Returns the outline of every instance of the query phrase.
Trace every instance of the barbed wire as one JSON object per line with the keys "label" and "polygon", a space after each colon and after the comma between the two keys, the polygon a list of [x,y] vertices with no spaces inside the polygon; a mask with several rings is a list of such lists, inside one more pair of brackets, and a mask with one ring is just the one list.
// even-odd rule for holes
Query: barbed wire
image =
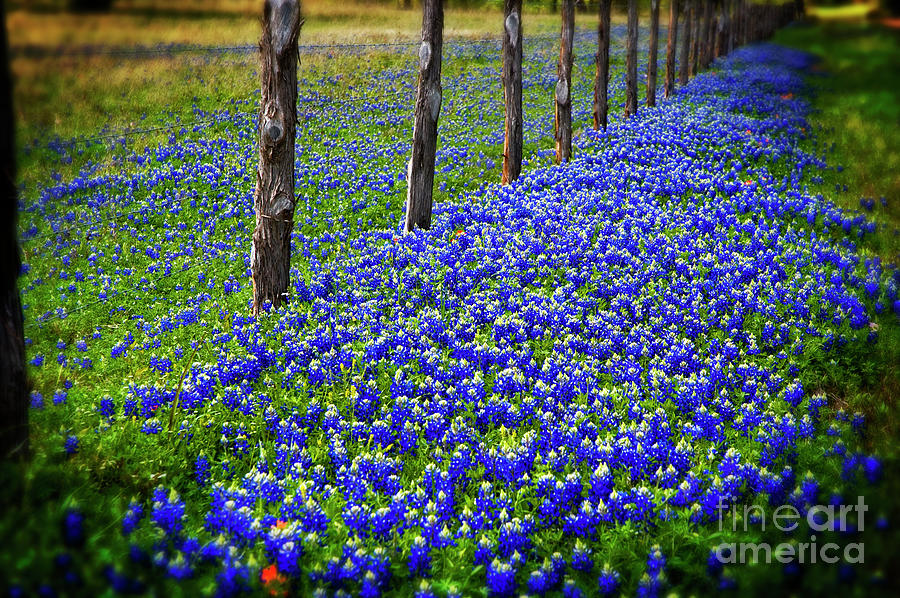
{"label": "barbed wire", "polygon": [[[79,57],[163,57],[184,54],[214,54],[251,53],[259,50],[258,44],[247,44],[227,46],[214,46],[173,44],[168,46],[152,47],[140,47],[83,46],[72,48],[60,47],[52,48],[36,45],[15,45],[10,47],[10,58],[28,58],[33,59]],[[329,50],[412,47],[420,45],[421,41],[407,40],[388,42],[299,44],[298,51],[302,53]],[[501,37],[487,37],[483,38],[452,38],[443,40],[446,45],[460,45],[465,46],[501,43]],[[559,36],[525,36],[524,42],[555,40]]]}
{"label": "barbed wire", "polygon": [[[116,140],[129,136],[176,129],[189,129],[194,132],[200,127],[226,123],[240,118],[259,114],[256,110],[234,112],[226,117],[217,116],[198,121],[138,129],[128,129],[123,131],[87,138],[72,139],[71,144],[90,143],[111,139]],[[20,232],[21,239],[25,242],[39,241],[52,237],[67,236],[79,231],[122,220],[145,211],[145,206],[106,218],[99,218],[65,227],[59,230],[50,230],[30,236]],[[338,103],[343,104],[395,100],[409,102],[413,100],[408,92],[403,90],[398,90],[377,95],[353,96],[338,98],[331,96],[309,96],[298,99],[298,110],[302,107],[299,103],[310,104]],[[156,207],[165,207],[184,200],[181,198],[173,198],[156,204]],[[302,130],[297,132],[303,134]]]}
{"label": "barbed wire", "polygon": [[[211,125],[220,122],[226,122],[229,117],[211,116],[211,117],[189,123],[179,122],[151,127],[130,128],[88,137],[73,138],[65,141],[61,141],[61,145],[88,144],[163,131]],[[226,46],[186,46],[159,48],[146,48],[122,49],[99,48],[83,50],[85,54],[135,55],[197,52],[220,53],[255,50],[258,46],[252,45]],[[360,43],[309,44],[299,46],[302,50],[341,49],[371,47],[383,47],[414,46],[420,43],[415,41],[398,41],[394,42]],[[320,101],[328,101],[350,103],[371,101],[375,99],[384,99],[389,94],[382,94],[378,96],[327,98],[318,95],[311,98],[298,98],[299,102]],[[80,55],[77,51],[64,54],[65,49],[50,50],[34,46],[19,46],[19,50],[36,57],[42,52],[52,55]],[[500,39],[494,37],[474,39],[461,38],[444,41],[449,45],[479,45],[487,43],[500,43]],[[525,39],[535,41],[556,39],[556,36],[534,36]],[[231,118],[252,113],[254,111],[238,111]],[[11,47],[11,52],[15,55],[16,49]]]}
{"label": "barbed wire", "polygon": [[[128,138],[166,131],[195,132],[216,124],[224,124],[251,116],[258,116],[258,109],[230,111],[228,115],[218,114],[190,122],[179,121],[169,124],[138,128],[128,128],[89,137],[81,137],[58,142],[65,149],[107,141],[123,141]],[[414,101],[414,89],[398,89],[374,95],[333,95],[315,94],[298,97],[298,112],[312,104],[325,104],[329,103],[351,105],[361,103],[400,101],[410,104]],[[38,241],[51,237],[67,236],[77,231],[124,219],[144,211],[146,207],[142,207],[106,218],[94,219],[58,230],[50,230],[31,236],[20,233],[23,241]],[[209,51],[218,53],[247,50],[256,46],[183,46],[170,48],[136,49],[131,53],[185,51]],[[417,45],[419,41],[354,44],[309,44],[301,47],[305,49],[339,49],[369,47],[385,47]],[[490,38],[448,40],[448,45],[456,44],[469,45],[489,43],[499,43],[500,39]],[[556,36],[533,36],[529,40],[553,40]],[[255,99],[251,98],[232,98],[226,101],[234,102]],[[174,203],[170,200],[157,205],[161,207]],[[61,196],[71,194],[66,190]]]}
{"label": "barbed wire", "polygon": [[123,129],[115,132],[89,137],[81,137],[73,138],[70,142],[75,144],[94,143],[113,139],[114,140],[140,135],[145,135],[153,132],[168,131],[178,129],[189,128],[227,122],[228,117],[224,118],[215,116],[204,119],[198,120],[188,123],[182,122],[178,122],[168,125],[161,125],[152,127]]}
{"label": "barbed wire", "polygon": [[192,271],[205,263],[201,258],[195,258],[194,262],[190,265],[155,278],[142,286],[135,285],[127,289],[116,288],[113,295],[97,299],[62,312],[58,311],[47,317],[39,316],[33,320],[26,321],[26,326],[41,326],[70,317],[102,303],[109,302],[114,296],[125,295],[135,299],[137,293],[146,293],[150,290],[158,290],[158,283],[175,276],[180,277],[184,274]]}
{"label": "barbed wire", "polygon": [[[92,56],[148,56],[187,53],[202,53],[219,54],[255,51],[258,47],[254,45],[237,46],[180,46],[160,48],[134,48],[130,49],[88,48],[73,52],[65,49],[51,50],[26,47],[11,48],[13,56],[37,57]],[[130,128],[89,137],[75,138],[61,143],[72,145],[87,144],[147,135],[157,132],[178,130],[197,132],[199,128],[228,123],[240,118],[258,114],[258,109],[231,112],[227,115],[217,114],[203,119],[142,128]],[[111,296],[100,298],[48,316],[40,316],[27,324],[41,326],[70,317],[122,295],[134,299],[138,293],[145,294],[152,290],[159,290],[159,283],[176,276],[180,279],[184,274],[193,271],[205,262],[196,257],[193,263],[140,285],[136,284],[127,289],[115,288]],[[191,197],[173,197],[166,200],[107,217],[76,224],[23,239],[27,242],[38,241],[53,236],[67,236],[86,229],[122,221],[150,209],[157,210],[187,201]],[[302,110],[305,104],[324,104],[328,103],[349,104],[368,103],[382,101],[401,101],[409,103],[415,100],[413,90],[400,89],[373,95],[334,96],[318,94],[298,97],[298,110]],[[396,42],[337,44],[307,44],[299,46],[301,51],[327,50],[344,50],[352,48],[375,48],[416,46],[421,42],[415,41]],[[501,43],[499,38],[446,40],[445,44],[470,46]],[[546,41],[559,39],[555,36],[533,36],[525,41]],[[89,230],[87,234],[101,234],[100,230]],[[146,216],[165,216],[161,211]]]}
{"label": "barbed wire", "polygon": [[[163,131],[169,131],[179,129],[191,129],[230,122],[238,118],[258,114],[258,109],[254,108],[250,110],[240,110],[232,111],[227,115],[218,114],[205,118],[189,122],[180,121],[170,124],[139,128],[127,128],[116,131],[88,137],[76,137],[60,142],[63,146],[95,143]],[[354,96],[341,97],[318,95],[298,97],[298,111],[304,104],[329,102],[358,103],[364,103],[369,101],[389,99],[410,99],[407,91],[399,90],[376,95]]]}
{"label": "barbed wire", "polygon": [[[70,236],[73,233],[93,228],[94,226],[108,224],[120,221],[143,212],[147,208],[151,206],[145,206],[122,213],[88,222],[83,222],[66,227],[60,230],[52,230],[33,236],[26,238],[22,235],[22,241],[26,242],[39,241],[47,238],[54,237]],[[156,203],[154,207],[159,208],[166,207],[177,202],[182,202],[185,198],[178,197],[174,197],[163,201]],[[99,231],[94,231],[88,230],[87,234],[95,233],[99,235]],[[163,215],[161,213],[152,215]]]}

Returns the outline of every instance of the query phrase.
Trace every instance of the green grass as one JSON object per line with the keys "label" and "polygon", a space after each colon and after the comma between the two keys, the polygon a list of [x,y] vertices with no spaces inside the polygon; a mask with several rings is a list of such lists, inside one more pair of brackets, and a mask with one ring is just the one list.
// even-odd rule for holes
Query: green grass
{"label": "green grass", "polygon": [[[773,41],[819,55],[821,63],[808,80],[814,89],[813,106],[815,110],[809,119],[821,141],[829,148],[829,165],[840,165],[843,169],[826,171],[818,190],[824,197],[849,210],[860,210],[860,198],[875,198],[875,208],[869,216],[879,224],[878,232],[862,244],[863,255],[880,256],[885,261],[900,263],[900,32],[879,25],[841,22],[822,22],[793,26],[780,31]],[[839,360],[820,364],[818,385],[826,391],[834,407],[865,413],[869,428],[865,441],[866,448],[884,456],[884,482],[880,488],[870,490],[865,496],[895,523],[900,518],[900,446],[896,443],[900,433],[900,328],[896,318],[884,318],[878,344],[869,352],[848,355]],[[866,546],[868,554],[892,550],[900,541],[900,534],[895,524],[882,545]],[[883,571],[884,579],[890,580],[893,572],[888,567]]]}
{"label": "green grass", "polygon": [[812,17],[824,20],[859,20],[863,19],[870,13],[878,8],[878,2],[869,0],[865,2],[855,2],[847,4],[834,6],[816,6],[811,4],[807,6],[807,14]]}
{"label": "green grass", "polygon": [[[172,432],[162,451],[159,442],[137,432],[140,423],[127,424],[115,433],[94,434],[88,428],[71,430],[84,440],[78,457],[64,457],[61,443],[69,427],[97,420],[93,412],[105,388],[120,388],[127,379],[145,382],[151,377],[142,358],[83,373],[64,408],[45,409],[33,438],[38,449],[34,464],[23,471],[22,484],[3,487],[0,503],[17,505],[16,513],[26,513],[31,521],[55,521],[75,500],[85,512],[92,535],[87,542],[96,564],[127,552],[127,543],[118,533],[118,518],[131,495],[146,496],[157,483],[179,487],[190,474],[191,453]],[[837,144],[828,162],[844,164],[844,172],[827,172],[820,189],[824,196],[854,210],[860,195],[888,197],[888,207],[877,207],[874,215],[885,227],[865,248],[890,260],[897,254],[893,229],[899,222],[896,173],[898,133],[896,77],[885,76],[898,57],[897,40],[881,30],[859,30],[842,27],[797,27],[783,33],[777,40],[824,54],[823,74],[811,78],[817,87],[815,123],[820,140]],[[28,81],[45,83],[46,89],[21,87],[17,91],[27,134],[48,130],[65,136],[94,134],[101,125],[130,126],[146,112],[148,127],[172,118],[164,112],[175,105],[184,109],[189,122],[191,102],[208,110],[231,98],[248,98],[256,86],[251,59],[221,59],[213,63],[163,60],[143,61],[139,70],[132,63],[105,59],[67,62],[56,71],[51,61],[36,65],[18,64],[18,69],[30,68]],[[872,355],[864,347],[833,362],[817,363],[801,369],[816,373],[804,382],[828,390],[833,406],[866,412],[869,425],[868,448],[887,456],[885,483],[880,489],[866,489],[867,497],[897,521],[895,493],[900,479],[896,458],[898,375],[900,328],[885,317],[881,342]],[[672,524],[657,538],[679,577],[670,581],[710,590],[701,564],[710,544],[729,537],[712,529],[696,531],[684,521]],[[603,539],[604,553],[619,572],[640,574],[650,539],[625,526],[607,532]],[[15,567],[46,566],[46,576],[54,574],[48,565],[37,565],[42,550],[52,550],[59,542],[52,529],[37,542],[31,538],[42,525],[24,526],[8,534],[8,517],[0,528],[2,539],[29,548],[16,556]],[[95,327],[134,326],[121,315],[98,322],[90,312],[48,325],[38,340],[45,345],[59,337],[69,343],[88,334]],[[347,73],[353,70],[352,59],[327,60],[320,57],[304,61],[303,69]],[[24,159],[26,182],[46,180],[48,165],[38,150]],[[769,582],[770,570],[739,570],[745,590],[763,591]],[[874,570],[888,566],[893,537],[868,547]],[[188,350],[173,371],[159,380],[171,386],[189,361],[215,359],[201,350],[195,355]],[[804,447],[799,462],[808,467],[820,459],[825,438]],[[168,586],[159,593],[191,595],[203,590],[208,577],[186,586]],[[47,366],[36,383],[47,399],[59,383]],[[108,168],[116,168],[115,152],[98,151],[79,158],[103,160]],[[167,312],[166,304],[150,311],[144,305],[129,305],[149,318]],[[171,415],[177,429],[181,415],[174,409],[159,416],[166,429]],[[456,65],[445,72],[448,77],[465,68],[481,68],[483,64]],[[163,132],[137,142],[149,145],[166,138]],[[187,328],[177,340],[187,347],[193,337]],[[197,439],[199,445],[216,447],[217,437]],[[189,504],[201,504],[203,499],[200,493],[185,496]],[[206,87],[199,90],[186,81],[202,77]],[[53,298],[32,296],[35,302],[49,306]],[[834,193],[835,183],[848,184],[848,192]],[[839,465],[828,477],[840,486]],[[137,540],[148,546],[154,539],[146,533]],[[239,309],[240,297],[231,297],[229,308]],[[825,581],[812,581],[813,587],[826,592]],[[203,421],[189,423],[192,430],[203,430]],[[221,273],[226,266],[218,262],[210,266]],[[439,569],[449,570],[453,564],[440,562]],[[182,218],[189,223],[196,214],[185,213]],[[229,414],[204,414],[226,420]],[[856,50],[859,43],[869,48],[868,53]],[[350,388],[338,385],[335,394]],[[467,173],[458,173],[460,185]],[[833,51],[830,42],[841,40]],[[396,59],[385,57],[385,66]]]}
{"label": "green grass", "polygon": [[[876,201],[871,216],[879,225],[880,231],[862,245],[868,253],[900,264],[900,33],[878,25],[839,23],[824,23],[793,26],[779,32],[773,41],[813,53],[821,57],[821,63],[809,79],[815,91],[810,123],[819,130],[815,132],[829,149],[828,162],[843,169],[826,171],[817,191],[847,210],[860,210],[860,198],[871,198]],[[873,440],[881,451],[896,458],[898,448],[894,441],[900,432],[897,401],[900,396],[900,332],[894,324],[881,331],[882,339],[872,360],[874,366],[865,377],[848,376],[845,369],[832,371],[827,382],[837,402],[863,411],[880,430]],[[881,204],[880,197],[885,197],[886,205]]]}
{"label": "green grass", "polygon": [[[875,218],[888,225],[900,226],[900,59],[900,32],[872,24],[824,23],[792,26],[781,31],[773,41],[810,52],[822,58],[817,75],[809,78],[816,91],[814,104],[817,109],[809,121],[820,128],[824,140],[835,143],[831,162],[843,166],[843,173],[829,173],[824,187],[838,204],[851,209],[859,209],[859,197],[886,198],[887,206],[883,207],[876,201]],[[847,185],[848,190],[835,195],[833,186],[838,180]]]}
{"label": "green grass", "polygon": [[[218,109],[230,100],[247,101],[258,91],[257,53],[177,55],[173,58],[98,56],[78,54],[84,46],[151,47],[161,44],[217,45],[256,45],[259,37],[259,3],[253,0],[194,0],[185,3],[162,0],[134,1],[118,0],[108,14],[73,14],[51,9],[60,3],[46,2],[43,11],[15,3],[8,17],[11,46],[63,51],[58,55],[41,58],[18,56],[12,60],[18,144],[21,149],[36,139],[93,137],[105,127],[112,131],[168,125],[176,115],[186,123],[193,122],[192,105],[204,110]],[[300,36],[300,44],[393,42],[415,40],[421,33],[421,9],[403,10],[396,4],[310,0],[303,2],[304,23]],[[444,39],[498,37],[502,22],[502,11],[495,6],[474,9],[448,8],[445,17]],[[526,4],[522,21],[526,36],[558,35],[559,17],[540,6]],[[359,60],[304,54],[300,75],[324,68],[347,74],[357,72]],[[37,184],[46,173],[48,155],[39,150],[20,157],[20,173],[26,185]],[[75,157],[72,164],[53,164],[66,177],[88,160],[110,160],[91,151]],[[132,148],[151,146],[168,138],[165,130],[129,139]],[[576,13],[576,27],[594,29],[596,13]],[[382,59],[385,66],[397,63],[396,57],[381,58],[377,50],[365,58]],[[616,23],[625,18],[616,14]]]}

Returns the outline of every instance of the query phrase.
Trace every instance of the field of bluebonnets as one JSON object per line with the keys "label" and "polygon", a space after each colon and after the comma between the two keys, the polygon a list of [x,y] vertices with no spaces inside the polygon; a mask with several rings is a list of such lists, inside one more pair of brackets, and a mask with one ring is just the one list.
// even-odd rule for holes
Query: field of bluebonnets
{"label": "field of bluebonnets", "polygon": [[[769,588],[814,592],[843,583],[843,592],[863,595],[889,586],[884,535],[893,523],[877,505],[845,530],[820,532],[818,542],[866,543],[864,563],[842,554],[840,564],[720,564],[713,551],[722,541],[816,542],[815,529],[776,534],[757,517],[730,519],[732,505],[846,506],[876,495],[883,462],[867,450],[868,421],[825,392],[834,372],[862,368],[883,327],[896,326],[900,271],[864,247],[877,225],[863,214],[840,209],[815,189],[840,176],[810,124],[809,55],[768,43],[741,48],[661,103],[624,123],[617,102],[608,132],[589,127],[594,34],[583,30],[576,36],[575,160],[552,166],[553,92],[557,39],[525,39],[525,176],[511,186],[498,186],[503,134],[497,42],[447,41],[432,230],[401,233],[415,74],[414,46],[307,48],[301,68],[292,300],[286,309],[250,316],[249,255],[257,149],[255,96],[210,111],[196,107],[181,126],[151,114],[143,125],[163,128],[159,142],[139,145],[106,129],[91,138],[40,140],[25,147],[30,159],[46,163],[47,178],[26,181],[22,190],[23,294],[33,389],[31,415],[39,459],[58,466],[27,480],[39,524],[10,531],[0,554],[10,595],[286,592],[323,595],[658,595]],[[622,31],[614,31],[612,91],[623,98]],[[89,476],[91,490],[69,486],[68,470]]]}

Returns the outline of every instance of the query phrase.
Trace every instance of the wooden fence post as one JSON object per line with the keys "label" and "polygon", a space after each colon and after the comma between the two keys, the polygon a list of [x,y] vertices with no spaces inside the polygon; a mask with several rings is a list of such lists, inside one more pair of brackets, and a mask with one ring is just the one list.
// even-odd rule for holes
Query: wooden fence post
{"label": "wooden fence post", "polygon": [[651,4],[649,50],[649,55],[647,77],[647,93],[646,102],[647,106],[655,106],[656,102],[657,69],[658,55],[659,4],[659,0],[650,0]]}
{"label": "wooden fence post", "polygon": [[571,73],[573,61],[574,11],[574,0],[562,0],[562,18],[560,51],[555,92],[556,108],[555,117],[556,163],[568,161],[571,157],[572,149],[571,98]]}
{"label": "wooden fence post", "polygon": [[276,308],[287,301],[290,275],[290,242],[295,204],[294,187],[295,135],[296,126],[298,38],[302,22],[298,0],[265,0],[260,46],[261,62],[261,95],[259,129],[259,160],[255,195],[256,227],[253,234],[251,254],[251,272],[253,284],[253,312],[258,313],[263,304],[268,301]]}
{"label": "wooden fence post", "polygon": [[5,4],[0,4],[0,95],[0,461],[26,459],[29,455],[28,400],[23,314],[18,284],[21,263],[16,222],[18,215],[12,84],[9,68]]}
{"label": "wooden fence post", "polygon": [[596,74],[594,84],[593,122],[595,130],[606,129],[608,122],[608,92],[609,70],[609,55],[611,28],[611,10],[612,0],[599,0],[598,39],[598,48],[596,62]]}
{"label": "wooden fence post", "polygon": [[624,115],[626,119],[637,112],[637,48],[638,26],[637,0],[628,0],[627,38],[626,43],[626,98]]}
{"label": "wooden fence post", "polygon": [[443,0],[423,0],[423,13],[422,42],[419,49],[419,69],[415,107],[412,151],[408,169],[408,189],[404,229],[409,232],[415,227],[428,230],[431,224],[438,119],[442,100],[441,73],[443,20]]}
{"label": "wooden fence post", "polygon": [[690,51],[692,44],[692,24],[694,8],[693,7],[696,0],[683,0],[683,40],[681,49],[679,69],[679,82],[682,86],[687,84],[690,71]]}
{"label": "wooden fence post", "polygon": [[504,9],[504,29],[502,45],[503,61],[502,79],[503,83],[506,115],[505,116],[505,135],[503,160],[502,185],[516,180],[521,172],[523,149],[522,71],[522,0],[505,0]]}
{"label": "wooden fence post", "polygon": [[675,71],[675,66],[677,46],[678,20],[679,4],[679,0],[671,0],[670,5],[669,23],[667,39],[666,64],[666,72],[664,89],[665,99],[671,97],[674,91]]}

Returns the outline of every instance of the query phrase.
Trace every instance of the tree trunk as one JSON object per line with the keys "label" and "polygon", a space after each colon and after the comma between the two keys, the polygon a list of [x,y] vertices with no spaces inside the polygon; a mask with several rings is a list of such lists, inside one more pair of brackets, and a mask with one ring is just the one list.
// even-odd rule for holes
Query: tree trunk
{"label": "tree trunk", "polygon": [[761,21],[763,16],[756,5],[748,2],[748,17],[747,21],[748,25],[748,42],[753,43],[759,41],[761,29],[762,28]]}
{"label": "tree trunk", "polygon": [[721,3],[717,3],[714,26],[714,39],[712,55],[712,59],[713,61],[721,55],[722,46],[721,41],[724,28],[724,18]]}
{"label": "tree trunk", "polygon": [[419,51],[419,68],[415,109],[412,151],[408,172],[408,190],[404,229],[411,232],[415,227],[427,230],[431,224],[438,119],[442,100],[441,74],[443,19],[443,0],[423,0],[423,13],[422,41]]}
{"label": "tree trunk", "polygon": [[685,0],[683,11],[684,22],[683,29],[684,33],[680,59],[679,72],[679,81],[682,86],[687,84],[690,72],[691,51],[692,43],[692,28],[695,0]]}
{"label": "tree trunk", "polygon": [[101,12],[110,10],[112,4],[112,0],[69,0],[69,7],[76,12]]}
{"label": "tree trunk", "polygon": [[746,29],[747,45],[757,41],[758,21],[759,15],[755,10],[755,5],[747,0],[746,5],[747,16],[746,17]]}
{"label": "tree trunk", "polygon": [[725,52],[730,55],[734,49],[735,30],[736,18],[735,11],[736,9],[735,0],[726,0],[726,5],[725,9],[726,15],[726,34]]}
{"label": "tree trunk", "polygon": [[731,0],[720,0],[719,14],[720,16],[718,31],[719,51],[718,49],[716,57],[727,55],[728,51],[727,29],[730,25],[729,20],[728,6],[725,3]]}
{"label": "tree trunk", "polygon": [[521,171],[523,148],[522,76],[522,0],[506,0],[504,14],[504,30],[502,46],[503,62],[502,79],[503,83],[506,115],[505,120],[505,129],[504,156],[502,176],[502,183],[506,184],[517,179]]}
{"label": "tree trunk", "polygon": [[698,71],[708,68],[709,62],[709,57],[711,50],[711,10],[712,0],[702,0],[702,19],[699,38],[698,39],[699,44],[698,49]]}
{"label": "tree trunk", "polygon": [[674,91],[675,71],[675,56],[677,49],[678,18],[679,6],[678,0],[671,0],[670,5],[669,26],[667,40],[666,66],[665,93],[665,99],[671,97]]}
{"label": "tree trunk", "polygon": [[5,12],[5,4],[0,4],[0,88],[0,170],[0,252],[0,460],[25,459],[29,454],[28,415],[28,402],[23,315],[17,281],[21,267],[17,233],[17,198],[12,83],[9,68]]}
{"label": "tree trunk", "polygon": [[608,92],[609,70],[609,58],[611,27],[611,10],[612,0],[599,0],[598,47],[596,65],[596,75],[594,85],[593,121],[595,130],[599,130],[601,127],[605,130],[608,124]]}
{"label": "tree trunk", "polygon": [[253,284],[253,312],[257,314],[267,301],[277,308],[288,299],[290,272],[290,244],[295,204],[294,187],[294,173],[297,90],[298,37],[302,22],[298,0],[265,0],[260,46],[261,62],[261,96],[259,126],[259,159],[255,197],[256,227],[253,236],[251,255],[251,269]]}
{"label": "tree trunk", "polygon": [[648,69],[647,80],[647,93],[646,102],[647,106],[655,106],[656,100],[657,73],[658,51],[659,6],[659,0],[651,0],[649,51]]}
{"label": "tree trunk", "polygon": [[718,0],[708,0],[709,9],[709,16],[707,34],[707,44],[704,69],[708,69],[711,64],[715,56],[715,40],[717,28],[717,20],[716,15]]}
{"label": "tree trunk", "polygon": [[702,10],[701,3],[705,0],[693,0],[690,21],[691,35],[690,37],[691,41],[689,61],[689,77],[693,78],[696,74],[698,70],[699,44],[700,32],[700,26]]}
{"label": "tree trunk", "polygon": [[571,73],[573,61],[574,13],[574,0],[562,0],[562,7],[561,45],[557,73],[558,77],[555,89],[556,108],[555,117],[556,163],[565,162],[571,158],[572,148],[571,97]]}
{"label": "tree trunk", "polygon": [[627,40],[626,41],[626,98],[624,116],[626,119],[637,112],[637,48],[638,26],[637,0],[628,0]]}

